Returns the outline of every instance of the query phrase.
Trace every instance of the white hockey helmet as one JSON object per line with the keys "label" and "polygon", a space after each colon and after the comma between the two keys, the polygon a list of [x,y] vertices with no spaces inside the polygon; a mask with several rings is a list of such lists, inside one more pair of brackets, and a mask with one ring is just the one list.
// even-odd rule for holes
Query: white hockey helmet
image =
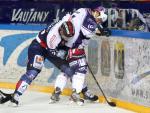
{"label": "white hockey helmet", "polygon": [[99,12],[99,16],[95,18],[98,18],[102,20],[102,22],[105,22],[107,19],[107,14],[105,14],[106,10],[104,7],[100,6],[96,8],[93,10]]}
{"label": "white hockey helmet", "polygon": [[107,19],[107,15],[103,12],[105,11],[101,11],[100,14],[100,16],[96,17],[102,19],[102,22],[105,22]]}

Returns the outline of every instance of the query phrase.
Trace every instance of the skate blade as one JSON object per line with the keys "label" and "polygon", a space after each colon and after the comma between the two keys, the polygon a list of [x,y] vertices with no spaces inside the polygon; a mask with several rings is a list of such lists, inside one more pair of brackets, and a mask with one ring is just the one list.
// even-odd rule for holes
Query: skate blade
{"label": "skate blade", "polygon": [[86,103],[99,103],[99,100],[94,101],[90,100],[85,100]]}

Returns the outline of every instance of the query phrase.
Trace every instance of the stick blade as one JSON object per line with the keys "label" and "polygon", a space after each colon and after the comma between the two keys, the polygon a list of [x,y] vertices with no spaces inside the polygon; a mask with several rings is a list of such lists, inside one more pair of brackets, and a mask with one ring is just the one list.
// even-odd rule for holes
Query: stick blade
{"label": "stick blade", "polygon": [[109,102],[108,104],[113,107],[116,107],[116,103],[114,102]]}
{"label": "stick blade", "polygon": [[4,93],[4,92],[0,90],[0,104],[3,104],[9,101],[9,99],[10,101],[12,97],[11,94]]}

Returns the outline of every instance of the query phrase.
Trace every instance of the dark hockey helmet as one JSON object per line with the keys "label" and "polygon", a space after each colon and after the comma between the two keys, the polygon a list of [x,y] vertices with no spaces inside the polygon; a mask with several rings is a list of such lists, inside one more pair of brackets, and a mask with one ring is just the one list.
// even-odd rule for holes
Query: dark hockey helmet
{"label": "dark hockey helmet", "polygon": [[70,38],[74,36],[75,32],[74,26],[72,22],[70,21],[66,21],[65,23],[64,21],[60,27],[59,31],[62,38],[63,39],[66,41]]}

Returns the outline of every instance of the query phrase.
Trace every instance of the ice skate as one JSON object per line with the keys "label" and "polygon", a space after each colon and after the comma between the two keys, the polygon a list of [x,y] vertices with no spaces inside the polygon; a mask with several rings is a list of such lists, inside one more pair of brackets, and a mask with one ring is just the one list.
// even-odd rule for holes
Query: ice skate
{"label": "ice skate", "polygon": [[9,106],[17,107],[19,104],[19,95],[17,94],[12,94],[11,96],[13,97],[11,98]]}
{"label": "ice skate", "polygon": [[60,96],[61,92],[60,88],[56,87],[56,88],[52,95],[50,99],[50,103],[55,103],[59,101],[60,100]]}
{"label": "ice skate", "polygon": [[90,90],[85,91],[87,92],[81,92],[83,93],[83,97],[85,100],[89,100],[91,102],[98,102],[99,100],[98,101],[98,96],[93,94],[92,94]]}
{"label": "ice skate", "polygon": [[70,102],[73,103],[74,102],[81,106],[84,104],[84,98],[83,100],[80,96],[80,93],[76,93],[76,91],[74,89],[70,98]]}

